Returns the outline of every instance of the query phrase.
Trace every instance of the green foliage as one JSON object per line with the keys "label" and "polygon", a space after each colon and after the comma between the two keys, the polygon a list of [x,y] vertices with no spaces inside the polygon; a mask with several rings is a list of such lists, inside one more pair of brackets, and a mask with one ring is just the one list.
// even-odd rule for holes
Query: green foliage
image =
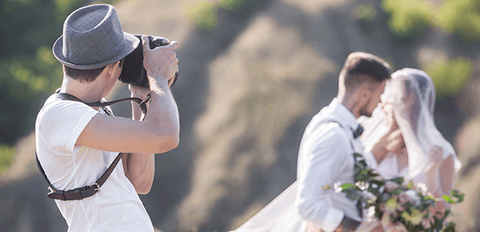
{"label": "green foliage", "polygon": [[[365,160],[361,158],[360,154],[354,153],[355,160],[354,171],[354,177],[355,183],[346,183],[332,189],[334,190],[344,192],[348,198],[357,202],[357,209],[360,211],[374,206],[375,211],[374,216],[379,220],[383,227],[391,227],[395,226],[397,231],[414,231],[437,232],[455,231],[455,223],[447,222],[446,219],[451,213],[450,209],[446,209],[442,217],[435,217],[434,213],[430,211],[431,207],[435,207],[437,200],[433,194],[427,192],[426,185],[418,183],[414,186],[413,181],[406,182],[402,177],[390,179],[384,179],[367,166]],[[443,196],[443,198],[452,204],[457,204],[462,202],[465,196],[464,194],[457,190],[451,190],[451,196]],[[321,190],[328,190],[333,188],[331,186],[324,186]]]}
{"label": "green foliage", "polygon": [[83,0],[0,0],[0,7],[3,11],[0,15],[0,59],[0,85],[2,89],[0,93],[1,101],[0,106],[2,110],[0,114],[0,143],[12,145],[21,137],[33,129],[36,115],[44,97],[60,86],[62,74],[62,69],[60,64],[54,57],[51,50],[54,41],[62,34],[63,22],[69,13],[83,4]]}
{"label": "green foliage", "polygon": [[196,25],[200,28],[208,30],[212,29],[216,27],[218,23],[217,12],[217,7],[215,3],[207,1],[203,1],[194,5],[187,10],[186,15],[189,18],[194,21]]}
{"label": "green foliage", "polygon": [[473,65],[470,61],[463,58],[457,58],[449,61],[439,60],[434,62],[425,68],[425,70],[431,77],[433,81],[435,86],[437,99],[442,99],[446,97],[452,97],[459,93],[466,83],[468,83],[472,75],[473,71]]}
{"label": "green foliage", "polygon": [[204,0],[193,5],[186,11],[185,15],[193,21],[199,28],[207,30],[212,30],[217,26],[218,22],[217,12],[218,8],[221,8],[229,11],[233,13],[241,13],[245,10],[249,8],[254,7],[261,3],[261,1],[253,0],[219,0],[218,4],[207,0]]}
{"label": "green foliage", "polygon": [[375,9],[372,5],[367,4],[363,4],[354,8],[353,12],[357,20],[359,20],[363,25],[367,27],[370,25],[374,18],[376,14],[376,10]]}
{"label": "green foliage", "polygon": [[3,144],[0,144],[0,175],[11,165],[15,152],[15,148],[12,146],[7,145]]}
{"label": "green foliage", "polygon": [[[476,0],[446,0],[437,12],[428,1],[420,0],[383,0],[381,4],[382,8],[390,17],[388,25],[393,35],[402,40],[414,38],[418,36],[427,28],[435,22],[448,32],[458,34],[465,42],[472,42],[480,40],[480,1]],[[438,99],[454,96],[459,93],[465,84],[468,83],[473,71],[473,66],[471,62],[461,58],[448,61],[437,60],[424,69],[433,79],[436,89]]]}
{"label": "green foliage", "polygon": [[437,11],[428,1],[422,0],[382,0],[382,7],[385,12],[390,15],[388,25],[393,35],[401,39],[406,39],[413,38],[421,34],[427,28],[435,22],[445,31],[456,34],[467,43],[476,42],[480,39],[480,1],[476,0],[446,0]]}
{"label": "green foliage", "polygon": [[241,13],[250,8],[255,7],[260,4],[261,4],[261,1],[255,0],[219,0],[219,6],[224,9],[234,13]]}
{"label": "green foliage", "polygon": [[477,42],[480,38],[480,1],[476,0],[449,0],[445,1],[436,17],[441,27],[448,32],[457,34],[466,42]]}
{"label": "green foliage", "polygon": [[241,9],[247,1],[248,0],[220,0],[219,3],[220,7],[221,7],[224,9],[231,11],[233,11]]}
{"label": "green foliage", "polygon": [[431,5],[427,1],[419,0],[383,0],[381,5],[384,11],[388,13],[390,16],[388,23],[389,28],[393,35],[401,39],[405,39],[412,38],[418,36],[427,28],[432,25],[433,13]]}

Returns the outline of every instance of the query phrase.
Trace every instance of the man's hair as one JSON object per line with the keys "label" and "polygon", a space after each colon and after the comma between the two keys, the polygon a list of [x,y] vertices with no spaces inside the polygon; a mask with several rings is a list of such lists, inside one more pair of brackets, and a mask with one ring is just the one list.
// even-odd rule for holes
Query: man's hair
{"label": "man's hair", "polygon": [[[94,69],[86,70],[81,70],[70,67],[63,65],[65,70],[66,75],[70,77],[75,80],[84,81],[88,83],[95,81],[96,79],[103,71],[108,65],[106,66]],[[121,59],[118,67],[122,67],[125,59]]]}
{"label": "man's hair", "polygon": [[392,70],[389,64],[382,59],[374,55],[368,53],[360,52],[355,52],[350,54],[347,58],[343,67],[340,73],[340,78],[345,86],[346,89],[353,89],[366,81],[373,83],[379,83],[387,79],[390,79],[391,77]]}
{"label": "man's hair", "polygon": [[72,79],[80,81],[80,82],[84,81],[88,83],[95,81],[96,79],[105,68],[106,66],[99,68],[87,70],[81,70],[70,67],[64,65],[64,69],[67,76],[71,77]]}

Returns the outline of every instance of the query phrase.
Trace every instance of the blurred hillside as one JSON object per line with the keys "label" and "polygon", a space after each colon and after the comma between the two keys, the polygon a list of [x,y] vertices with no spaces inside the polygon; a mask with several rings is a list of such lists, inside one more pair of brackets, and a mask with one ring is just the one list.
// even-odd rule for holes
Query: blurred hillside
{"label": "blurred hillside", "polygon": [[[180,147],[168,153],[157,155],[155,183],[150,193],[141,197],[152,219],[154,226],[164,231],[225,231],[236,228],[257,212],[295,180],[297,152],[303,131],[312,116],[336,96],[338,74],[347,55],[355,50],[369,52],[387,59],[394,68],[412,67],[427,70],[436,79],[438,100],[436,106],[435,117],[438,128],[454,146],[463,165],[455,187],[466,193],[466,201],[455,207],[453,218],[458,224],[459,231],[480,231],[480,168],[480,138],[479,93],[480,47],[474,31],[469,34],[459,29],[448,30],[440,20],[429,21],[432,17],[429,12],[420,10],[415,13],[391,10],[401,8],[388,5],[392,1],[370,0],[313,0],[307,1],[285,0],[202,1],[196,0],[123,0],[115,4],[126,32],[164,36],[180,43],[178,51],[180,78],[172,89],[180,110],[181,130]],[[45,196],[47,184],[34,165],[34,137],[30,135],[17,144],[15,160],[11,166],[0,178],[0,232],[41,231],[66,231],[66,225],[54,203]],[[130,105],[124,104],[113,108],[117,115],[129,116]],[[113,99],[129,95],[126,86],[119,83]],[[419,1],[436,9],[442,6],[442,1]],[[415,5],[414,9],[423,9],[424,5]],[[389,19],[399,19],[403,24]]]}

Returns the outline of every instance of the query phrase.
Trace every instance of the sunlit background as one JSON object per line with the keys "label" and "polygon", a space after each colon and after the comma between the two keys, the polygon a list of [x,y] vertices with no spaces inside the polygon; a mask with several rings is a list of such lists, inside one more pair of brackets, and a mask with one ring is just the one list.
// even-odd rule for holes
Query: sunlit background
{"label": "sunlit background", "polygon": [[[338,74],[347,55],[354,51],[370,52],[387,60],[395,70],[406,67],[419,68],[430,74],[434,81],[437,95],[435,118],[438,129],[454,146],[463,166],[457,177],[455,188],[467,194],[464,202],[454,207],[451,219],[456,222],[458,231],[480,231],[480,117],[479,112],[480,100],[480,0],[188,0],[123,0],[119,1],[101,1],[116,6],[125,31],[137,34],[160,35],[181,43],[176,53],[179,59],[180,78],[172,89],[179,107],[181,120],[181,142],[178,148],[168,153],[155,156],[157,170],[152,191],[141,198],[158,231],[190,231],[221,232],[236,228],[257,212],[295,180],[297,153],[303,131],[310,118],[336,95]],[[35,142],[33,137],[35,117],[43,102],[61,84],[62,67],[52,55],[51,46],[61,34],[63,22],[70,12],[93,1],[69,0],[0,0],[0,232],[65,231],[67,227],[54,202],[46,197],[47,184],[39,172],[34,161]],[[116,90],[109,100],[129,95],[125,85],[118,83]],[[129,104],[113,107],[117,115],[130,117]]]}

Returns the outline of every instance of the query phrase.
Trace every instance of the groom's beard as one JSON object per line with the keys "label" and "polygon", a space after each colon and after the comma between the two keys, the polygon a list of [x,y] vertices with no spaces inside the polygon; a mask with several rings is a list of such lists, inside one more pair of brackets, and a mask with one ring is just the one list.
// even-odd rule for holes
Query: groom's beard
{"label": "groom's beard", "polygon": [[368,110],[368,108],[367,110],[369,103],[368,105],[369,101],[367,101],[367,103],[362,106],[359,110],[360,117],[361,116],[365,116],[369,118],[372,116],[373,112],[374,111],[370,112]]}
{"label": "groom's beard", "polygon": [[365,108],[367,108],[365,107],[361,109],[360,109],[359,113],[361,116],[365,116],[369,118],[372,116],[372,112],[368,112]]}

